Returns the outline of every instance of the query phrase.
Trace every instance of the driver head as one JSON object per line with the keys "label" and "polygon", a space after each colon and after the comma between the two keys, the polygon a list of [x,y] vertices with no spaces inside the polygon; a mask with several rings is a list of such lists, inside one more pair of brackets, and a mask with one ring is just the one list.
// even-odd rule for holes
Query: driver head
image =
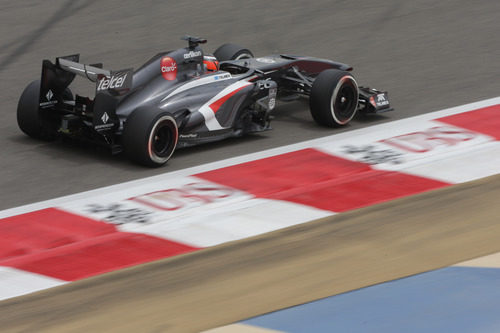
{"label": "driver head", "polygon": [[214,72],[219,70],[219,63],[215,57],[211,55],[205,55],[203,58],[203,62],[207,72]]}

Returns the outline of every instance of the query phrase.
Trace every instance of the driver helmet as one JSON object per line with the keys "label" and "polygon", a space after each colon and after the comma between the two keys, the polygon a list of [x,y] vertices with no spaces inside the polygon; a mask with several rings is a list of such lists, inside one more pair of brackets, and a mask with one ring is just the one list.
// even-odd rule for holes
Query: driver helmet
{"label": "driver helmet", "polygon": [[218,70],[219,68],[219,62],[216,57],[215,57],[212,55],[204,55],[203,60],[204,66],[206,71],[209,72],[213,72]]}

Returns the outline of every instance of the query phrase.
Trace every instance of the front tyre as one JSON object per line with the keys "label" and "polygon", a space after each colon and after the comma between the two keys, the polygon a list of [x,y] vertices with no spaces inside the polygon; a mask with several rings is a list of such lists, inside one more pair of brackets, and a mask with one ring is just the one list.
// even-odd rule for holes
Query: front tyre
{"label": "front tyre", "polygon": [[124,125],[122,140],[124,150],[127,156],[133,161],[146,166],[157,167],[164,165],[171,157],[176,147],[178,138],[178,129],[175,119],[167,112],[162,112],[161,110],[146,108],[138,108],[128,117]]}
{"label": "front tyre", "polygon": [[40,92],[40,80],[35,80],[28,85],[24,90],[19,100],[17,110],[17,122],[19,127],[24,133],[33,138],[48,141],[54,140],[57,136],[57,131],[54,125],[49,122],[43,115],[40,109],[40,100],[39,96]]}
{"label": "front tyre", "polygon": [[354,78],[349,72],[333,69],[329,69],[320,73],[316,78],[311,89],[310,100],[310,111],[313,118],[319,125],[330,127],[338,127],[347,124],[354,116],[357,110],[359,95],[358,86]]}
{"label": "front tyre", "polygon": [[214,51],[214,55],[217,59],[219,61],[237,60],[244,59],[253,58],[254,56],[250,50],[235,44],[227,43],[221,46]]}

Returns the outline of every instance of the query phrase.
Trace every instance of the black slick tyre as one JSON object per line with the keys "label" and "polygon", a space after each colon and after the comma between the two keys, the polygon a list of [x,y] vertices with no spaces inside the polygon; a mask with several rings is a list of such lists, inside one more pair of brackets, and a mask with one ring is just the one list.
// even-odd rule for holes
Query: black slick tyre
{"label": "black slick tyre", "polygon": [[39,96],[40,92],[40,80],[35,80],[28,85],[24,90],[18,102],[17,111],[17,122],[19,127],[24,133],[33,138],[48,141],[54,140],[57,136],[57,132],[55,126],[43,117],[42,110],[40,110],[40,100]]}
{"label": "black slick tyre", "polygon": [[252,58],[254,57],[251,51],[236,44],[227,43],[220,46],[220,47],[215,50],[214,55],[217,59],[219,61],[237,60],[242,59]]}
{"label": "black slick tyre", "polygon": [[125,123],[122,138],[122,142],[124,150],[129,159],[140,164],[151,167],[158,167],[164,165],[171,157],[176,147],[178,138],[178,128],[175,120],[168,112],[164,112],[153,108],[138,108],[130,114]]}
{"label": "black slick tyre", "polygon": [[345,125],[353,118],[357,110],[359,95],[358,86],[353,76],[349,72],[333,69],[329,69],[320,73],[316,78],[311,89],[310,98],[310,111],[313,118],[319,125],[330,127],[337,127]]}

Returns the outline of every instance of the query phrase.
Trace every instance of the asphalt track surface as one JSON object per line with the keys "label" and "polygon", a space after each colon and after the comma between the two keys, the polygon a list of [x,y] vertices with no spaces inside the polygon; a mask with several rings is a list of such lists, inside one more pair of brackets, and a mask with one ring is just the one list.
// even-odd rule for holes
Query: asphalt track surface
{"label": "asphalt track surface", "polygon": [[345,213],[236,242],[232,242],[193,253],[134,267],[0,302],[0,322],[3,332],[88,332],[92,331],[115,332],[197,332],[320,298],[411,275],[500,251],[498,236],[500,232],[498,198],[500,191],[500,174],[484,179],[389,202]]}
{"label": "asphalt track surface", "polygon": [[[228,0],[168,2],[164,1],[114,1],[68,0],[18,2],[4,1],[0,2],[0,76],[1,80],[0,167],[0,210],[12,207],[192,166],[376,124],[387,121],[498,96],[500,92],[498,73],[500,54],[500,2],[487,0],[477,1],[390,0],[386,1],[232,1]],[[275,112],[274,131],[178,151],[167,166],[159,169],[149,169],[131,164],[123,156],[111,156],[104,151],[62,143],[46,143],[32,140],[21,133],[16,124],[16,105],[21,92],[30,81],[39,78],[42,59],[76,53],[81,53],[81,61],[88,63],[103,62],[106,68],[116,69],[139,66],[157,52],[185,46],[185,42],[178,39],[185,34],[198,35],[209,39],[209,44],[205,48],[207,52],[226,42],[238,43],[252,49],[257,56],[275,53],[294,53],[333,59],[351,64],[360,84],[388,90],[395,112],[366,119],[357,119],[343,129],[319,128],[311,119],[306,101],[280,105]],[[92,93],[93,86],[85,82],[78,82],[84,92]]]}
{"label": "asphalt track surface", "polygon": [[[388,1],[240,2],[228,1],[167,3],[158,1],[68,1],[29,3],[3,1],[0,5],[0,56],[1,100],[0,209],[38,201],[283,145],[498,96],[500,91],[498,76],[500,3],[489,1]],[[349,290],[447,265],[499,251],[498,197],[500,192],[498,175],[484,180],[364,209],[237,243],[233,243],[113,273],[0,303],[0,322],[4,331],[152,331],[193,331],[225,324],[269,311]],[[79,52],[86,63],[101,62],[114,69],[138,66],[158,51],[184,46],[178,38],[187,33],[209,38],[208,51],[227,41],[239,43],[252,49],[256,55],[285,52],[330,58],[352,64],[359,83],[389,91],[396,112],[366,119],[357,119],[347,128],[331,130],[317,127],[310,118],[306,103],[282,105],[276,110],[273,132],[178,151],[166,168],[147,169],[131,164],[122,157],[113,157],[89,147],[37,142],[24,136],[17,128],[15,113],[17,100],[25,85],[39,76],[42,59]]]}

